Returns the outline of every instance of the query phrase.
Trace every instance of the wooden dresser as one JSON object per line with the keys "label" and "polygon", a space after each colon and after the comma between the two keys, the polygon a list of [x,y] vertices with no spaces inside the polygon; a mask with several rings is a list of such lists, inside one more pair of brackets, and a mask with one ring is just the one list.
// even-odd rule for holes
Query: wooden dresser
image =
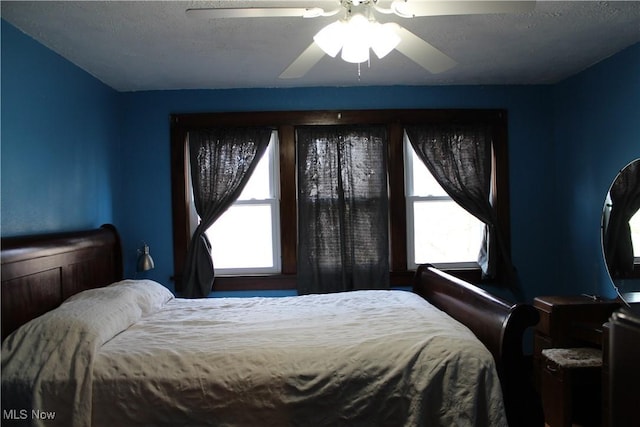
{"label": "wooden dresser", "polygon": [[613,311],[620,308],[620,302],[613,300],[597,300],[584,296],[542,296],[534,299],[534,306],[540,314],[540,320],[535,330],[534,343],[534,366],[539,367],[540,359],[542,350],[548,348],[566,348],[586,346],[602,347],[603,324],[607,322]]}
{"label": "wooden dresser", "polygon": [[[606,345],[606,329],[604,325],[609,319],[612,313],[620,307],[620,302],[613,300],[606,300],[596,299],[585,296],[542,296],[534,299],[534,306],[539,312],[540,320],[535,330],[533,362],[534,368],[534,380],[545,402],[545,392],[549,394],[555,390],[544,390],[542,376],[550,374],[544,370],[542,353],[543,349],[560,348],[592,347],[602,350]],[[546,414],[560,412],[573,404],[576,415],[583,410],[593,409],[594,403],[589,401],[587,397],[597,395],[597,399],[602,405],[596,405],[599,415],[601,407],[606,406],[606,401],[601,399],[602,389],[600,380],[602,376],[601,372],[606,372],[606,360],[603,360],[603,369],[597,368],[595,377],[592,369],[588,372],[589,379],[583,378],[577,378],[576,384],[584,384],[578,388],[586,392],[584,398],[574,395],[570,402],[556,401],[546,398],[546,402],[552,401],[552,408],[545,408]],[[589,389],[589,384],[595,392],[591,393]],[[546,387],[549,387],[549,382],[545,381]],[[605,378],[604,384],[608,384]]]}

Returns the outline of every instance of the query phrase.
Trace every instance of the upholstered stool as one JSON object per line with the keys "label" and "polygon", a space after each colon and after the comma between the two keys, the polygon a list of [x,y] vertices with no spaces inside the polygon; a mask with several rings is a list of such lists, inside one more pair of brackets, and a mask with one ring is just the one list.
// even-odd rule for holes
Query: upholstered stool
{"label": "upholstered stool", "polygon": [[582,425],[601,425],[601,384],[602,354],[601,350],[593,348],[553,348],[542,350],[542,398],[546,423],[551,427],[570,427],[573,422],[578,422]]}

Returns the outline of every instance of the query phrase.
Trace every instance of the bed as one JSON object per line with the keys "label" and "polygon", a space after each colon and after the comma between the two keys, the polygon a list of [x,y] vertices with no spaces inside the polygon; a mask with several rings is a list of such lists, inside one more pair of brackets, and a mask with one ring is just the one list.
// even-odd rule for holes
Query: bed
{"label": "bed", "polygon": [[523,333],[538,322],[536,311],[527,304],[510,304],[430,266],[420,266],[415,277],[414,291],[361,291],[338,294],[275,298],[221,298],[197,300],[177,299],[161,285],[149,280],[122,280],[122,255],[117,230],[107,225],[96,230],[2,239],[2,394],[3,424],[68,425],[301,425],[362,426],[439,425],[543,425],[522,351]]}

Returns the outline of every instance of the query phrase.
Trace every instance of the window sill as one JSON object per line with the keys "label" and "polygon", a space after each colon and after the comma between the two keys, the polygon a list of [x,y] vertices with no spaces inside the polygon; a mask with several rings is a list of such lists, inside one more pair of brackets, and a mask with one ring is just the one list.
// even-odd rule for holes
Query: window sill
{"label": "window sill", "polygon": [[215,291],[250,290],[270,290],[297,289],[296,275],[273,274],[273,275],[232,276],[223,276],[215,278],[214,287]]}
{"label": "window sill", "polygon": [[[293,274],[275,274],[271,275],[235,276],[226,276],[216,277],[214,287],[215,291],[232,291],[255,290],[274,290],[297,289],[297,275]],[[480,283],[481,279],[481,272],[479,268],[449,269],[444,268],[441,270],[472,283]],[[404,271],[395,271],[390,273],[391,286],[395,287],[402,286],[412,286],[415,273],[412,269]]]}

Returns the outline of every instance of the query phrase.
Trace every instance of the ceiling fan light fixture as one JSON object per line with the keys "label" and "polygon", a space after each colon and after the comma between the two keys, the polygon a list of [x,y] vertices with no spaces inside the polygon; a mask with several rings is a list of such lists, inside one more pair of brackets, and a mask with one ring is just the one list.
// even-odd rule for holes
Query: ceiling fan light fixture
{"label": "ceiling fan light fixture", "polygon": [[392,23],[381,24],[376,22],[371,24],[371,32],[370,36],[371,40],[371,48],[378,58],[382,59],[384,57],[397,47],[401,40],[400,36],[394,31],[395,25]]}
{"label": "ceiling fan light fixture", "polygon": [[346,32],[345,37],[348,39],[358,39],[367,38],[370,28],[371,21],[370,21],[362,14],[358,13],[351,16],[347,22],[346,28]]}
{"label": "ceiling fan light fixture", "polygon": [[369,38],[371,33],[371,22],[361,14],[354,14],[349,20],[345,28],[344,40],[341,57],[344,61],[352,63],[361,63],[369,60],[369,52],[370,42]]}
{"label": "ceiling fan light fixture", "polygon": [[354,63],[358,63],[367,62],[369,59],[369,46],[366,40],[360,39],[351,39],[344,42],[342,50],[341,57],[345,62]]}
{"label": "ceiling fan light fixture", "polygon": [[345,62],[356,63],[361,63],[369,61],[369,49],[373,50],[377,58],[383,58],[398,46],[402,39],[394,29],[398,26],[393,23],[382,24],[374,20],[370,20],[361,14],[357,13],[344,20],[334,22],[321,29],[314,37],[314,42],[328,55],[335,58],[341,50],[341,57]]}
{"label": "ceiling fan light fixture", "polygon": [[342,48],[346,35],[346,23],[340,20],[332,23],[321,29],[313,38],[315,43],[328,55],[334,58]]}

